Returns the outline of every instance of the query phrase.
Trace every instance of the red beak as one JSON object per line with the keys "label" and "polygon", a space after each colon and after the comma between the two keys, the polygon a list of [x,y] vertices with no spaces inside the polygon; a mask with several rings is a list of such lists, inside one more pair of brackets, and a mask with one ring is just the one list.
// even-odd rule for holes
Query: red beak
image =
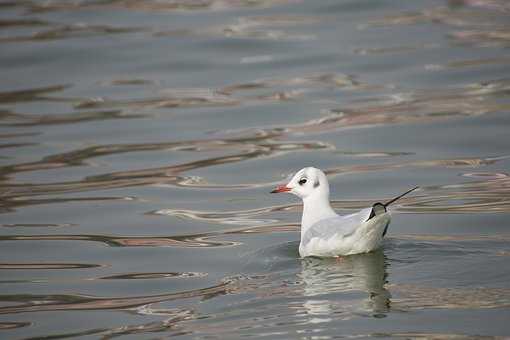
{"label": "red beak", "polygon": [[280,185],[275,189],[270,192],[271,193],[277,193],[288,192],[292,190],[292,189],[284,185]]}

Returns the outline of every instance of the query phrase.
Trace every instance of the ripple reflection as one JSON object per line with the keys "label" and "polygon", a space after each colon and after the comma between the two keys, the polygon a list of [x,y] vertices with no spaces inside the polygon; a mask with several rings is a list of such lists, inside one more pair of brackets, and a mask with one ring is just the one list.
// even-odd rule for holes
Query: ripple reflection
{"label": "ripple reflection", "polygon": [[203,277],[207,276],[207,273],[191,272],[185,272],[181,273],[175,272],[160,272],[158,273],[129,273],[102,277],[99,279],[110,280],[135,280],[158,279],[167,279],[174,278],[178,279]]}
{"label": "ripple reflection", "polygon": [[68,311],[75,310],[106,310],[135,308],[140,306],[149,304],[175,300],[202,297],[221,292],[227,292],[230,282],[224,282],[217,285],[205,288],[176,293],[146,296],[104,298],[81,295],[32,295],[28,294],[18,295],[13,294],[9,295],[0,295],[0,301],[6,302],[14,305],[4,306],[0,307],[0,314],[10,314],[47,311],[57,311],[64,310]]}
{"label": "ripple reflection", "polygon": [[85,269],[101,267],[104,265],[96,264],[74,263],[42,263],[39,262],[35,263],[0,263],[0,270],[31,270],[54,269]]}
{"label": "ripple reflection", "polygon": [[230,247],[240,245],[240,242],[215,240],[214,238],[224,235],[234,233],[242,233],[244,230],[239,230],[188,235],[170,236],[158,236],[154,237],[148,236],[118,236],[96,235],[6,235],[0,236],[0,241],[86,241],[97,242],[114,247],[175,247],[198,248],[221,247]]}
{"label": "ripple reflection", "polygon": [[302,269],[299,275],[303,282],[303,293],[306,298],[303,306],[309,315],[314,316],[321,315],[331,317],[336,309],[344,310],[349,306],[348,302],[341,300],[341,305],[330,298],[320,298],[329,294],[356,291],[367,293],[366,299],[361,299],[358,306],[351,306],[351,313],[356,312],[360,309],[364,311],[369,311],[378,317],[389,311],[391,294],[385,287],[387,283],[386,260],[383,252],[380,250],[372,253],[345,257],[338,259],[327,259],[307,258],[302,260]]}

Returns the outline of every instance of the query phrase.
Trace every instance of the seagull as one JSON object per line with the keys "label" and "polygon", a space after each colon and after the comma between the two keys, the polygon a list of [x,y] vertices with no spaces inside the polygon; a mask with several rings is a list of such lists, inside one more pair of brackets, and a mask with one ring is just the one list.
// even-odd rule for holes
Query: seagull
{"label": "seagull", "polygon": [[301,198],[304,206],[301,223],[301,238],[299,248],[299,253],[301,257],[313,256],[318,257],[337,257],[370,252],[379,248],[386,233],[391,219],[387,207],[392,203],[418,188],[411,189],[386,203],[377,202],[370,207],[349,215],[339,215],[332,209],[329,199],[329,184],[325,173],[318,168],[306,167],[296,173],[287,185],[279,185],[270,193],[281,193],[288,192]]}

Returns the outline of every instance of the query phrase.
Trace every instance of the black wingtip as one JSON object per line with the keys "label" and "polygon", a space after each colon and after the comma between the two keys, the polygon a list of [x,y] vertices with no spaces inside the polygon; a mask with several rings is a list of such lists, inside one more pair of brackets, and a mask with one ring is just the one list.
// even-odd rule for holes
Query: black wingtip
{"label": "black wingtip", "polygon": [[[418,186],[413,188],[398,196],[386,203],[382,203],[378,202],[373,204],[371,212],[367,220],[367,221],[380,214],[380,213],[384,213],[388,210],[386,208],[391,204],[393,203],[404,196],[415,190],[419,188]],[[387,224],[384,231],[383,236],[385,235],[388,227],[388,225]]]}
{"label": "black wingtip", "polygon": [[[373,204],[371,212],[367,221],[378,215],[380,213],[384,213],[387,211],[385,205],[379,202]],[[383,209],[378,209],[381,208]],[[378,210],[380,211],[377,211]]]}
{"label": "black wingtip", "polygon": [[388,202],[384,204],[383,203],[384,207],[386,207],[398,200],[404,196],[419,188],[419,186],[417,186],[394,198]]}

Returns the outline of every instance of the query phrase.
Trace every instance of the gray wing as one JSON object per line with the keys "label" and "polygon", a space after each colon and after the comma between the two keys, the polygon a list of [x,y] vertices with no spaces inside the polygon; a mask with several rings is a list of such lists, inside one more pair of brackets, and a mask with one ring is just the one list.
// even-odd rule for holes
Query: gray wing
{"label": "gray wing", "polygon": [[372,211],[372,208],[366,208],[356,213],[348,215],[338,216],[322,220],[311,226],[304,234],[301,241],[305,244],[313,238],[316,237],[323,239],[328,239],[336,235],[341,235],[345,237],[350,235],[364,222],[368,220]]}

